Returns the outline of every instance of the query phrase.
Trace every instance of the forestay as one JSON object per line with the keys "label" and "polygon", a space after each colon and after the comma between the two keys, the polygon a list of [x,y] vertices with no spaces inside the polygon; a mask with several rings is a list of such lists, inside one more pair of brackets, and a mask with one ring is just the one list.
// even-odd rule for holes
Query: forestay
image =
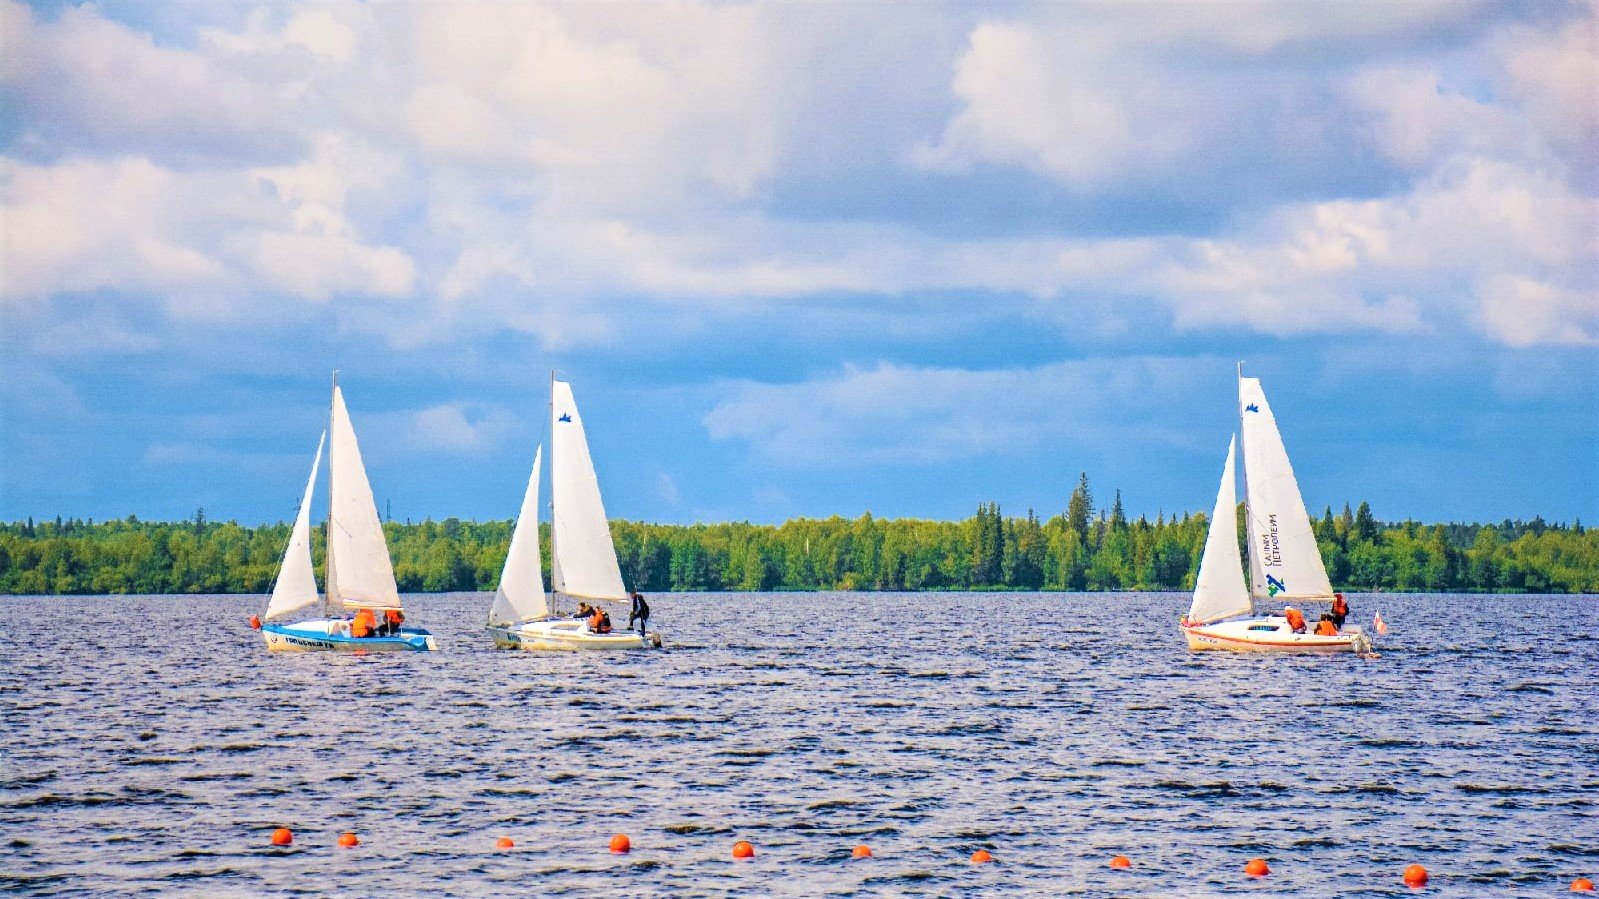
{"label": "forestay", "polygon": [[552,380],[552,575],[554,592],[588,600],[620,600],[627,599],[581,419],[569,383]]}
{"label": "forestay", "polygon": [[1251,594],[1258,598],[1314,600],[1331,600],[1332,588],[1279,431],[1258,379],[1240,377],[1239,388],[1251,570]]}
{"label": "forestay", "polygon": [[1235,459],[1236,438],[1230,441],[1222,478],[1213,512],[1197,578],[1188,620],[1190,624],[1205,624],[1251,611],[1250,595],[1244,579],[1238,541],[1236,514]]}
{"label": "forestay", "polygon": [[538,486],[541,472],[542,446],[536,452],[531,476],[526,490],[489,618],[490,624],[513,624],[548,617],[549,611],[543,586],[538,527]]}
{"label": "forestay", "polygon": [[330,452],[330,507],[329,511],[327,592],[330,605],[341,605],[345,609],[368,608],[377,609],[400,608],[396,583],[382,528],[353,429],[339,388],[335,385],[333,393]]}
{"label": "forestay", "polygon": [[310,544],[310,509],[321,457],[327,435],[325,431],[321,437],[308,481],[264,618],[269,621],[287,617],[319,601]]}

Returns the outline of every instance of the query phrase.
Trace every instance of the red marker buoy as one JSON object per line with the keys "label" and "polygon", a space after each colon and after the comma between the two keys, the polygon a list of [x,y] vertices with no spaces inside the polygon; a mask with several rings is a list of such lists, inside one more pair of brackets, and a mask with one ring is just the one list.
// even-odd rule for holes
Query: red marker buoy
{"label": "red marker buoy", "polygon": [[261,622],[259,617],[253,614],[248,621],[252,629],[259,630],[261,627]]}
{"label": "red marker buoy", "polygon": [[872,857],[872,851],[867,845],[862,844],[854,847],[852,851],[852,858],[867,858]]}
{"label": "red marker buoy", "polygon": [[631,845],[629,837],[624,834],[615,834],[611,839],[609,845],[610,852],[614,854],[626,854],[630,852]]}
{"label": "red marker buoy", "polygon": [[1131,868],[1131,861],[1125,856],[1121,855],[1117,855],[1110,860],[1109,865],[1111,868],[1122,869]]}
{"label": "red marker buoy", "polygon": [[971,864],[984,864],[992,861],[992,856],[987,850],[979,849],[971,855]]}
{"label": "red marker buoy", "polygon": [[1570,889],[1573,892],[1595,892],[1595,886],[1592,881],[1584,877],[1578,877],[1572,883]]}
{"label": "red marker buoy", "polygon": [[341,833],[337,840],[337,845],[344,848],[350,848],[358,846],[360,842],[357,836],[353,833],[349,832]]}
{"label": "red marker buoy", "polygon": [[500,849],[507,849],[514,848],[515,844],[512,838],[503,836],[496,839],[495,848]]}
{"label": "red marker buoy", "polygon": [[1403,882],[1408,886],[1414,888],[1424,887],[1427,883],[1429,876],[1425,867],[1419,864],[1411,864],[1403,871]]}
{"label": "red marker buoy", "polygon": [[735,843],[732,848],[732,857],[736,859],[744,859],[753,858],[755,854],[755,850],[752,844],[747,841],[740,841]]}
{"label": "red marker buoy", "polygon": [[271,843],[276,846],[287,846],[292,844],[293,838],[292,831],[287,828],[280,828],[274,830],[271,836]]}
{"label": "red marker buoy", "polygon": [[1259,877],[1269,875],[1270,871],[1268,864],[1264,859],[1259,858],[1255,858],[1246,863],[1245,872],[1248,876]]}

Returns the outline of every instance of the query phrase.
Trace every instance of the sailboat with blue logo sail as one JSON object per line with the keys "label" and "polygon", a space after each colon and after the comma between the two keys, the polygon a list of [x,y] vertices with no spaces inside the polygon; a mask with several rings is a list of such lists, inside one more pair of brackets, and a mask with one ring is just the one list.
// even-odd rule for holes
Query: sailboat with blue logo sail
{"label": "sailboat with blue logo sail", "polygon": [[[269,651],[389,652],[435,650],[435,640],[428,630],[407,626],[381,524],[344,399],[335,379],[330,415],[330,426],[319,446],[265,615],[250,622],[261,631]],[[327,525],[326,593],[318,594],[311,551],[310,509],[322,454],[329,435],[329,509]],[[293,622],[296,617],[310,613],[316,616]]]}
{"label": "sailboat with blue logo sail", "polygon": [[[1236,519],[1235,454],[1238,438],[1230,443],[1190,608],[1180,625],[1190,649],[1292,652],[1369,652],[1371,642],[1358,626],[1329,621],[1310,624],[1300,606],[1342,603],[1342,595],[1333,592],[1279,429],[1258,378],[1245,378],[1239,365],[1239,403],[1245,489],[1245,524],[1249,576],[1246,582]],[[1280,605],[1280,609],[1261,616],[1254,615],[1256,604]]]}
{"label": "sailboat with blue logo sail", "polygon": [[560,600],[603,608],[596,604],[625,603],[631,600],[623,582],[583,424],[569,383],[551,378],[551,594],[544,594],[537,513],[542,447],[537,452],[487,626],[498,648],[537,650],[638,649],[661,646],[659,633],[608,627],[609,611],[593,618],[559,612]]}

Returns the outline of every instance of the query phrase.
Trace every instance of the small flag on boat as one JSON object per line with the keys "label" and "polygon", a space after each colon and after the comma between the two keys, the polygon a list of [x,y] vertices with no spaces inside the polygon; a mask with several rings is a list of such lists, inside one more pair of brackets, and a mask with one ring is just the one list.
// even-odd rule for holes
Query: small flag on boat
{"label": "small flag on boat", "polygon": [[1389,630],[1379,611],[1374,615],[1373,627],[1374,631],[1380,635],[1387,634]]}

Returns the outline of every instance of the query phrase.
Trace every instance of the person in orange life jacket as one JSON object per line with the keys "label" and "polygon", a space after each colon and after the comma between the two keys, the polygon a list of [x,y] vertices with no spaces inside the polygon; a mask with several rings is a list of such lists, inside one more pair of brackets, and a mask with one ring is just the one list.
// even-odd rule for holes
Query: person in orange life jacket
{"label": "person in orange life jacket", "polygon": [[602,634],[607,634],[611,632],[612,628],[608,613],[595,606],[588,622],[589,628],[593,633]]}
{"label": "person in orange life jacket", "polygon": [[636,619],[638,625],[638,632],[643,637],[646,633],[647,621],[650,614],[650,609],[643,596],[636,590],[631,592],[631,598],[632,602],[628,627],[631,630]]}
{"label": "person in orange life jacket", "polygon": [[1314,633],[1319,636],[1337,636],[1339,629],[1335,623],[1332,615],[1324,613],[1321,616]]}
{"label": "person in orange life jacket", "polygon": [[1306,623],[1303,615],[1301,611],[1293,607],[1285,607],[1283,614],[1294,633],[1302,634],[1306,632]]}
{"label": "person in orange life jacket", "polygon": [[1349,607],[1342,593],[1335,593],[1331,611],[1331,619],[1337,629],[1341,630],[1349,613]]}
{"label": "person in orange life jacket", "polygon": [[350,626],[350,633],[353,638],[366,638],[372,636],[376,626],[375,616],[370,609],[363,608],[358,610]]}
{"label": "person in orange life jacket", "polygon": [[404,621],[404,614],[398,609],[385,609],[384,614],[384,622],[376,628],[376,633],[381,636],[386,635],[390,636],[398,634]]}

